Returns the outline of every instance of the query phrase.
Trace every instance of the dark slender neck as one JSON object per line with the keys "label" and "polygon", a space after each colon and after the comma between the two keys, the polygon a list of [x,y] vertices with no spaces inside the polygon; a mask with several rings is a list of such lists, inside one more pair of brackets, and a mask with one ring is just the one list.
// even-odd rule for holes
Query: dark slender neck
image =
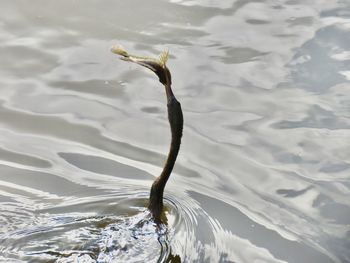
{"label": "dark slender neck", "polygon": [[156,178],[151,187],[149,206],[148,207],[156,223],[162,223],[161,214],[163,207],[163,194],[165,186],[173,169],[180,148],[183,126],[183,116],[180,103],[176,99],[171,88],[171,73],[165,64],[169,56],[169,52],[163,52],[158,59],[150,59],[152,58],[134,56],[129,54],[122,48],[118,46],[114,46],[111,51],[121,56],[123,60],[133,62],[152,70],[158,77],[160,82],[165,86],[166,95],[168,104],[168,118],[171,129],[171,141],[170,150],[163,170],[160,176]]}
{"label": "dark slender neck", "polygon": [[170,124],[171,132],[171,137],[172,135],[169,153],[164,167],[162,172],[160,176],[159,183],[165,186],[166,183],[173,169],[180,147],[182,135],[183,125],[183,119],[181,107],[180,103],[179,103],[174,96],[168,103],[168,119]]}
{"label": "dark slender neck", "polygon": [[161,214],[163,207],[163,195],[165,186],[169,178],[172,171],[180,148],[183,126],[183,116],[180,103],[176,99],[171,89],[170,85],[165,85],[168,104],[167,103],[168,111],[168,119],[170,124],[171,132],[171,141],[170,150],[164,167],[162,172],[160,176],[156,178],[152,186],[150,194],[150,202],[148,207],[152,214],[154,219],[157,223],[161,223]]}

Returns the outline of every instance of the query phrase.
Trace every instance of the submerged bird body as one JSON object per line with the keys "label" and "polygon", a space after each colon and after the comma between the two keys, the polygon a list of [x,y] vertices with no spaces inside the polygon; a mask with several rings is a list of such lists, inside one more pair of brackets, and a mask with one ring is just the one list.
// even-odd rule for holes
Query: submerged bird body
{"label": "submerged bird body", "polygon": [[156,223],[162,223],[161,216],[163,208],[163,195],[166,184],[172,171],[180,148],[183,128],[183,115],[181,105],[175,97],[171,88],[171,75],[169,70],[165,64],[168,58],[168,52],[163,52],[158,59],[129,55],[125,50],[118,46],[112,47],[112,52],[122,56],[121,59],[127,61],[133,62],[148,68],[155,72],[158,77],[160,82],[164,85],[167,99],[168,117],[171,130],[171,141],[170,148],[166,162],[162,172],[154,181],[151,188],[148,208],[151,213],[153,218]]}

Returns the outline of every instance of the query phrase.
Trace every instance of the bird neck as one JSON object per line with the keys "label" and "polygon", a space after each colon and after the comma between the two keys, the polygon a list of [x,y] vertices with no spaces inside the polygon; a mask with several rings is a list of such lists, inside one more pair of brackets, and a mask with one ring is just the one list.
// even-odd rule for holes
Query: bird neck
{"label": "bird neck", "polygon": [[169,178],[174,166],[180,147],[182,135],[183,127],[183,116],[181,106],[175,97],[171,90],[170,86],[166,87],[167,93],[168,105],[167,103],[168,111],[168,119],[170,124],[171,132],[171,141],[169,153],[162,172],[160,176],[156,178],[152,186],[150,194],[150,202],[148,207],[152,214],[154,219],[157,223],[161,222],[161,214],[163,207],[163,195],[165,186]]}
{"label": "bird neck", "polygon": [[169,153],[164,167],[162,172],[160,176],[160,183],[165,186],[166,183],[173,169],[180,147],[182,135],[183,125],[183,117],[180,103],[176,99],[173,95],[171,101],[169,101],[167,106],[168,108],[168,119],[170,124],[171,132],[171,141]]}

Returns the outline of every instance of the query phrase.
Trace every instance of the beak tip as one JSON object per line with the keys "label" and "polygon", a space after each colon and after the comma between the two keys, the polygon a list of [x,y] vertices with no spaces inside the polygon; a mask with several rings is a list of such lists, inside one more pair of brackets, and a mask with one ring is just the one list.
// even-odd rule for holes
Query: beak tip
{"label": "beak tip", "polygon": [[120,45],[113,45],[110,50],[112,53],[126,57],[128,56],[128,54],[126,50]]}

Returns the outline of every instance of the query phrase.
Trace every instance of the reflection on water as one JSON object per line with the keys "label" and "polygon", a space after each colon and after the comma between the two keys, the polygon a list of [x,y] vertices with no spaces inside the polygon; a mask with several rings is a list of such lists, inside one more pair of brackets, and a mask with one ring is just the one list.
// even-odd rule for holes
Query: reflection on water
{"label": "reflection on water", "polygon": [[[142,0],[119,1],[35,1],[30,4],[16,0],[0,2],[0,41],[0,135],[0,262],[183,262],[350,262],[350,179],[350,153],[348,145],[350,138],[350,53],[349,24],[350,4],[346,1],[320,1],[308,2],[296,0],[270,1],[194,1],[190,0],[150,1],[145,4]],[[183,143],[174,173],[166,189],[167,224],[158,229],[149,219],[146,207],[148,192],[153,178],[159,174],[167,153],[170,136],[167,120],[164,90],[152,74],[136,66],[123,64],[110,53],[110,45],[119,43],[138,54],[155,55],[168,48],[171,54],[169,67],[172,71],[174,90],[183,108],[185,119]]]}

